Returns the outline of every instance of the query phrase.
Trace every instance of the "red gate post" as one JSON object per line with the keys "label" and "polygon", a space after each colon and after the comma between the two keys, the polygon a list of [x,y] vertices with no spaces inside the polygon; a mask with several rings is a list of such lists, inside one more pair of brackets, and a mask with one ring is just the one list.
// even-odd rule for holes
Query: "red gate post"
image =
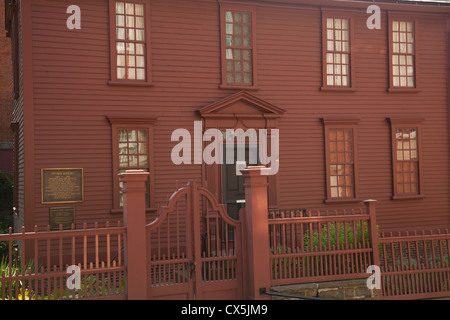
{"label": "red gate post", "polygon": [[372,245],[372,251],[373,257],[372,261],[374,265],[380,267],[380,260],[378,244],[378,237],[376,217],[376,206],[377,200],[365,200],[364,204],[366,208],[366,212],[369,216],[368,234]]}
{"label": "red gate post", "polygon": [[[381,268],[380,256],[379,249],[379,243],[377,226],[376,217],[376,206],[377,200],[371,200],[373,199],[364,201],[364,204],[366,208],[366,212],[369,216],[369,237],[372,244],[372,255],[373,253],[372,261],[373,265],[377,266],[377,267]],[[378,291],[378,298],[380,299],[383,295],[381,287]],[[382,287],[382,278],[379,278],[380,284]],[[381,274],[378,275],[381,277]],[[381,273],[381,269],[380,270]]]}
{"label": "red gate post", "polygon": [[270,296],[264,294],[261,290],[265,289],[269,291],[271,282],[270,275],[269,239],[268,220],[268,175],[262,175],[262,170],[271,170],[262,166],[256,166],[242,170],[244,181],[246,203],[245,214],[245,229],[242,234],[246,235],[246,247],[243,256],[246,261],[247,270],[245,270],[246,274],[246,287],[247,299],[252,300],[269,300]]}
{"label": "red gate post", "polygon": [[125,255],[127,271],[127,294],[129,300],[147,300],[147,286],[146,231],[145,208],[145,195],[146,191],[145,182],[147,181],[149,173],[141,170],[130,170],[120,174],[120,179],[123,183],[123,215],[124,225],[127,229],[127,233],[125,241]]}

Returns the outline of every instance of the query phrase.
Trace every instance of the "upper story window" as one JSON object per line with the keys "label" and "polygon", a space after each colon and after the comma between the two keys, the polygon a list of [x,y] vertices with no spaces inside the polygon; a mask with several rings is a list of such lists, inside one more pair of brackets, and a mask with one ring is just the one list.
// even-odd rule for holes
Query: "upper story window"
{"label": "upper story window", "polygon": [[337,10],[330,11],[322,9],[322,49],[323,73],[322,90],[336,90],[353,91],[352,62],[352,34],[353,30],[352,23],[353,19],[351,15],[345,12],[337,12]]}
{"label": "upper story window", "polygon": [[415,34],[415,21],[394,20],[390,22],[390,32],[391,36],[390,45],[390,88],[395,89],[413,89],[417,87],[416,63]]}
{"label": "upper story window", "polygon": [[254,50],[255,46],[254,43],[255,15],[254,11],[250,10],[226,8],[222,6],[221,11],[222,35],[222,83],[221,87],[250,87],[255,86]]}
{"label": "upper story window", "polygon": [[414,26],[413,22],[399,21],[392,21],[392,67],[393,87],[415,87],[414,56],[415,52],[414,47]]}
{"label": "upper story window", "polygon": [[335,86],[350,87],[350,26],[349,19],[333,18],[327,18],[326,21],[326,86]]}
{"label": "upper story window", "polygon": [[116,39],[117,61],[117,79],[140,80],[145,80],[145,29],[144,6],[143,4],[126,3],[122,2],[116,2]]}
{"label": "upper story window", "polygon": [[111,25],[114,27],[111,31],[111,84],[124,83],[149,83],[151,79],[149,60],[150,60],[150,46],[148,25],[149,15],[148,3],[144,0],[126,1],[128,2],[110,0]]}

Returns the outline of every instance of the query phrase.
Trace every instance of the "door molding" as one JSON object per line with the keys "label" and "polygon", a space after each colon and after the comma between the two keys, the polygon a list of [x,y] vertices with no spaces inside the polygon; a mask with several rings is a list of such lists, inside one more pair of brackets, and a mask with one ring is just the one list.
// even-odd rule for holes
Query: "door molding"
{"label": "door molding", "polygon": [[[282,117],[286,112],[286,110],[277,106],[246,91],[240,91],[201,108],[198,111],[201,117],[204,131],[214,128],[219,130],[234,129],[239,129],[246,130],[251,128],[256,130],[265,129],[278,129],[278,119]],[[202,174],[204,186],[208,188],[217,197],[220,202],[223,202],[223,172],[222,165],[218,164],[209,165],[203,164],[202,169]],[[274,209],[278,208],[279,198],[279,174],[268,177],[269,183],[268,194],[269,208]]]}

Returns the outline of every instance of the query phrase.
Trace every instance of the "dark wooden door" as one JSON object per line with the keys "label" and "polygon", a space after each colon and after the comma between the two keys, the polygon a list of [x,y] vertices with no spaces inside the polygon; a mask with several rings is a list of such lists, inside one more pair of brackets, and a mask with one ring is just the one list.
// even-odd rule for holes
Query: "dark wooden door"
{"label": "dark wooden door", "polygon": [[[258,150],[257,145],[245,145],[245,162],[242,162],[242,159],[238,159],[238,154],[237,150],[239,145],[234,144],[224,146],[224,155],[226,155],[227,149],[234,148],[234,162],[231,164],[224,163],[222,167],[223,187],[223,201],[227,206],[227,212],[229,216],[237,220],[239,219],[239,210],[245,206],[245,195],[244,180],[243,176],[238,174],[237,169],[238,168],[242,169],[249,165],[256,165],[259,163],[257,154]],[[249,157],[251,152],[253,153],[253,157]]]}

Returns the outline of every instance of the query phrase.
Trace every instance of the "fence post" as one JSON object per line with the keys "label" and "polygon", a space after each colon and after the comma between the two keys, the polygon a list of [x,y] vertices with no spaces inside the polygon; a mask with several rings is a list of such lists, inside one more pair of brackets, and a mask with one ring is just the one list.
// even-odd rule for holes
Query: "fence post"
{"label": "fence post", "polygon": [[264,167],[250,167],[242,171],[244,179],[245,194],[246,204],[244,220],[245,220],[243,234],[247,235],[245,240],[246,246],[245,251],[243,256],[246,261],[246,287],[247,299],[252,300],[268,300],[271,298],[262,292],[263,289],[269,290],[271,281],[270,276],[269,235],[268,224],[268,175],[262,175],[262,170],[271,170]]}
{"label": "fence post", "polygon": [[145,195],[146,191],[145,182],[148,178],[149,173],[139,170],[130,170],[120,174],[120,181],[123,182],[123,217],[124,225],[127,229],[125,244],[125,255],[127,271],[127,294],[129,300],[143,300],[147,299],[147,286],[146,231],[145,208]]}
{"label": "fence post", "polygon": [[370,223],[369,230],[369,235],[372,245],[372,252],[373,256],[372,260],[373,264],[379,267],[380,267],[380,260],[378,244],[379,244],[378,239],[377,225],[376,218],[376,206],[377,200],[365,200],[364,204],[366,208],[366,212],[369,216],[370,220],[369,225]]}

